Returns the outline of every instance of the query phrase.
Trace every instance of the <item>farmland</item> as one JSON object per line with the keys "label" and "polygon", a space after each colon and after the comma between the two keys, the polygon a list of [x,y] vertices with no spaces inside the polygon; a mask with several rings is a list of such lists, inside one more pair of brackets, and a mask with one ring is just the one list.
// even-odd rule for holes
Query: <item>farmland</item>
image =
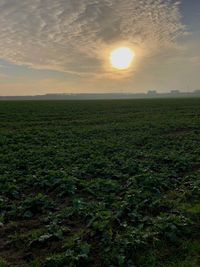
{"label": "farmland", "polygon": [[200,267],[200,228],[200,99],[196,99],[100,101],[48,101],[0,102],[0,109],[0,267],[14,266],[33,267],[87,267],[159,267]]}

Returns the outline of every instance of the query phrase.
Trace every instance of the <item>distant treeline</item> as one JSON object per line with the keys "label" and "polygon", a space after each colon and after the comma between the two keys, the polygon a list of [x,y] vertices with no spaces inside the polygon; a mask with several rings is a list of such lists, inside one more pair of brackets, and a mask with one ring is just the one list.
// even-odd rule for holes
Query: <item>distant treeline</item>
{"label": "distant treeline", "polygon": [[96,93],[88,94],[90,93],[76,94],[48,94],[44,95],[22,96],[0,96],[0,100],[85,100],[116,99],[127,99],[158,98],[175,98],[196,97],[200,97],[200,90],[197,90],[193,92],[181,92],[177,90],[172,90],[171,92],[165,93],[159,93],[155,90],[151,90],[146,93]]}

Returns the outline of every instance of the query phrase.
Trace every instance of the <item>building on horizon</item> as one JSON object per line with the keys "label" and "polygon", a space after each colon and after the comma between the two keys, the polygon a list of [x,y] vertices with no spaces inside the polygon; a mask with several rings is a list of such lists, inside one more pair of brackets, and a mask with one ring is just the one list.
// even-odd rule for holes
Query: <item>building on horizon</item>
{"label": "building on horizon", "polygon": [[178,90],[172,90],[171,89],[170,94],[179,94],[182,93]]}
{"label": "building on horizon", "polygon": [[158,94],[159,93],[155,90],[149,90],[147,93],[147,95],[149,95],[153,96]]}

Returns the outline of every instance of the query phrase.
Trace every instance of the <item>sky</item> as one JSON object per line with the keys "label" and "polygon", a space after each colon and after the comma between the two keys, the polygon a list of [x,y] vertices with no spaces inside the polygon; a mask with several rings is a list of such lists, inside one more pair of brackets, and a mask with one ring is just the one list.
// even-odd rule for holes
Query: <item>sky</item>
{"label": "sky", "polygon": [[[93,93],[130,92],[134,93],[145,92],[149,90],[156,90],[160,93],[176,89],[183,91],[192,91],[200,88],[200,77],[199,73],[200,65],[200,0],[184,0],[178,1],[168,0],[42,0],[0,0],[0,95],[30,95],[54,93]],[[120,47],[127,47],[133,50],[135,54],[135,58],[130,68],[125,71],[120,71],[113,68],[110,63],[109,58],[112,51]]]}

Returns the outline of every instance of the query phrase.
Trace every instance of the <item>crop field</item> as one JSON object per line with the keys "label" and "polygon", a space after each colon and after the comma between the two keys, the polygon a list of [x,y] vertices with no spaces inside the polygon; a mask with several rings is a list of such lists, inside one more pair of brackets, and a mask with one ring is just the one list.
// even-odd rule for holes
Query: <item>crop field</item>
{"label": "crop field", "polygon": [[0,102],[0,267],[118,267],[200,267],[200,261],[200,112],[200,99],[196,99],[93,101],[76,101]]}

